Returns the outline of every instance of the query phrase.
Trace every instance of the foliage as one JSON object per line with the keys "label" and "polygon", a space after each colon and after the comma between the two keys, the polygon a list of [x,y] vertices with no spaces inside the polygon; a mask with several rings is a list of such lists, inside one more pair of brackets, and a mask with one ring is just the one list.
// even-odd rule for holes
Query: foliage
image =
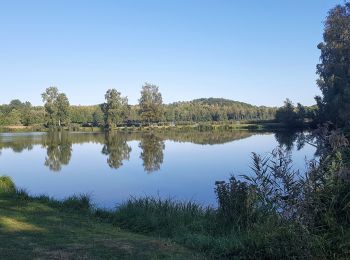
{"label": "foliage", "polygon": [[110,89],[106,92],[105,96],[106,104],[105,102],[102,106],[102,110],[104,114],[104,120],[106,129],[110,129],[121,123],[127,118],[128,108],[128,101],[126,97],[122,97],[120,92],[119,92],[115,89]]}
{"label": "foliage", "polygon": [[149,124],[150,123],[155,123],[161,121],[163,116],[163,105],[162,96],[159,90],[158,86],[147,83],[145,83],[142,88],[141,92],[141,96],[139,100],[139,111],[142,121]]}
{"label": "foliage", "polygon": [[208,122],[213,121],[244,120],[262,120],[273,119],[275,116],[276,108],[260,106],[259,107],[244,103],[220,98],[200,98],[202,99],[197,99],[187,102],[178,102],[167,105],[164,107],[165,111],[165,117],[166,121],[175,122]]}
{"label": "foliage", "polygon": [[[160,109],[156,109],[158,114],[157,119],[150,119],[149,123],[166,122],[179,125],[192,123],[233,121],[254,120],[270,120],[275,118],[276,108],[270,107],[259,107],[240,102],[225,99],[211,98],[205,99],[204,98],[186,102],[179,102],[168,104],[163,104]],[[57,111],[57,107],[47,104],[46,107],[36,106],[32,106],[28,101],[20,104],[13,102],[6,105],[0,105],[0,125],[23,125],[28,126],[42,124],[46,123],[50,127],[49,120],[51,123],[51,127],[54,123],[54,115]],[[65,109],[68,104],[64,95],[59,98],[66,102],[60,102],[61,106],[61,119],[65,125],[69,122],[74,125],[87,126],[104,126],[106,117],[104,111],[108,102],[100,105],[81,106],[69,105],[69,110]],[[116,110],[107,117],[111,124],[116,125],[120,125],[124,124],[130,126],[135,125],[139,125],[142,120],[142,113],[140,114],[140,105],[127,105],[127,102],[122,102],[122,108],[119,112]],[[51,118],[47,112],[49,109],[53,113]],[[154,114],[152,108],[146,114]],[[148,123],[148,119],[144,118],[144,122]],[[125,98],[119,97],[125,101]]]}
{"label": "foliage", "polygon": [[340,127],[349,124],[350,120],[350,34],[350,4],[347,0],[343,5],[338,5],[329,11],[328,15],[325,22],[323,38],[323,42],[318,45],[318,47],[321,51],[321,55],[320,57],[321,63],[317,65],[317,72],[319,76],[317,83],[322,93],[322,97],[317,97],[316,100],[318,104],[320,112],[319,117],[320,122],[331,121]]}
{"label": "foliage", "polygon": [[16,189],[14,184],[11,178],[7,176],[0,176],[0,193],[10,193],[15,192]]}
{"label": "foliage", "polygon": [[306,119],[307,120],[311,121],[315,119],[316,115],[316,111],[314,107],[306,107],[298,103],[296,107],[294,105],[291,100],[287,99],[284,102],[284,106],[281,107],[277,109],[276,114],[276,119],[277,121],[282,123],[289,127],[293,127],[295,128],[302,127],[305,123]]}
{"label": "foliage", "polygon": [[0,125],[4,125],[8,126],[15,125],[23,125],[27,126],[30,125],[43,123],[44,117],[44,112],[43,108],[37,107],[33,107],[30,102],[22,102],[18,100],[13,100],[8,104],[0,105]]}
{"label": "foliage", "polygon": [[61,125],[66,125],[69,121],[69,107],[70,105],[68,99],[64,93],[59,93],[58,89],[55,87],[50,87],[46,89],[44,93],[42,93],[42,98],[43,102],[45,102],[44,106],[46,114],[46,124],[50,127],[61,127]]}
{"label": "foliage", "polygon": [[232,175],[228,183],[224,182],[216,182],[216,187],[215,191],[217,195],[218,205],[218,215],[222,220],[225,224],[225,226],[238,226],[246,228],[252,224],[256,216],[254,205],[256,198],[254,192],[251,188],[247,183],[239,181]]}

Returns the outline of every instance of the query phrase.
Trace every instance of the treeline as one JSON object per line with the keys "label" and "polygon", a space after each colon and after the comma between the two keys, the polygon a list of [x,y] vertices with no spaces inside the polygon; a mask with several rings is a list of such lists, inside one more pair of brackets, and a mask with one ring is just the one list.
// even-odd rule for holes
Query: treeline
{"label": "treeline", "polygon": [[186,102],[178,102],[170,104],[165,107],[165,117],[166,121],[172,121],[177,122],[181,121],[190,122],[223,121],[236,120],[270,120],[275,118],[276,108],[272,107],[258,106],[254,106],[246,103],[220,98],[204,98]]}
{"label": "treeline", "polygon": [[45,112],[43,107],[36,106],[32,106],[30,102],[22,102],[17,99],[12,101],[8,104],[0,105],[0,125],[25,125],[25,126],[37,124],[43,124],[44,122]]}
{"label": "treeline", "polygon": [[129,105],[126,97],[122,97],[121,93],[114,89],[109,89],[105,95],[105,103],[97,105],[85,106],[78,106],[70,105],[68,98],[64,93],[60,93],[56,87],[48,87],[42,95],[44,106],[32,106],[30,102],[22,102],[19,100],[13,100],[8,104],[0,105],[0,125],[6,126],[13,125],[22,125],[27,126],[40,124],[49,127],[55,127],[68,126],[76,124],[84,126],[92,126],[110,128],[120,125],[147,125],[161,123],[167,123],[176,124],[196,122],[254,120],[270,120],[275,118],[277,107],[254,106],[246,103],[220,98],[204,98],[191,101],[163,104],[162,97],[158,87],[147,83],[142,87],[141,96],[137,105]]}
{"label": "treeline", "polygon": [[[275,118],[277,108],[273,107],[267,107],[263,106],[259,107],[244,103],[220,98],[210,98],[206,99],[202,98],[191,101],[182,102],[178,102],[162,105],[163,112],[158,122],[178,123],[199,122],[223,121],[256,120],[271,120]],[[104,113],[99,104],[94,106],[71,106],[71,122],[86,125],[91,123],[95,126],[100,126],[104,124]],[[146,123],[148,122],[143,120],[140,114],[140,105],[128,105],[129,110],[124,123]]]}
{"label": "treeline", "polygon": [[292,101],[287,98],[284,102],[284,104],[282,107],[278,108],[275,115],[276,121],[282,123],[287,126],[292,127],[300,127],[305,125],[305,123],[311,123],[315,124],[320,121],[319,120],[319,110],[317,106],[318,105],[310,106],[311,107],[304,106],[299,103],[298,102],[296,107]]}

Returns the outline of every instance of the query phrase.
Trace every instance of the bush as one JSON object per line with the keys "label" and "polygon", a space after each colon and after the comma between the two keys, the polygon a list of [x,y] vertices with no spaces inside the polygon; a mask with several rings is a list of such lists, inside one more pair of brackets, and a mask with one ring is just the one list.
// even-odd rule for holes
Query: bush
{"label": "bush", "polygon": [[16,191],[15,185],[14,184],[11,178],[7,176],[0,176],[0,193],[12,193]]}
{"label": "bush", "polygon": [[215,191],[217,195],[218,205],[218,216],[225,226],[237,226],[246,228],[256,221],[256,210],[255,206],[256,200],[256,196],[254,192],[253,187],[244,182],[239,181],[232,175],[228,183],[224,182],[216,182],[216,186]]}

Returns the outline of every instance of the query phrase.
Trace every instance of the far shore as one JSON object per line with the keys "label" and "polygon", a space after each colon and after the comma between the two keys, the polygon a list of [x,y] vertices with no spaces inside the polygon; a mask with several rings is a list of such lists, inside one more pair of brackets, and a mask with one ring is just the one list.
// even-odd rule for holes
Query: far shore
{"label": "far shore", "polygon": [[[192,130],[204,131],[223,130],[247,130],[264,131],[285,130],[289,130],[291,128],[282,123],[270,121],[256,121],[251,122],[243,121],[233,121],[231,122],[209,122],[172,124],[166,123],[161,123],[152,125],[136,126],[119,126],[109,130],[118,131],[137,132],[141,131],[176,130],[181,130],[185,131]],[[15,132],[47,132],[53,129],[46,127],[43,125],[33,125],[29,126],[19,125],[12,125],[8,126],[0,126],[0,133]],[[66,125],[58,130],[61,130],[76,132],[103,132],[107,131],[102,127],[92,126],[87,126],[73,125],[68,127]],[[299,130],[311,128],[312,126],[307,124],[303,124],[305,125],[295,128],[295,130]]]}

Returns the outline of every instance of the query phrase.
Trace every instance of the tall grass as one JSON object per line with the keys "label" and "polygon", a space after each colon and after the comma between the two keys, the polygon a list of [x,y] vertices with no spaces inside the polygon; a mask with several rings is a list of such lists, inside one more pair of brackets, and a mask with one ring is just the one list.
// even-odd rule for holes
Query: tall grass
{"label": "tall grass", "polygon": [[17,188],[11,178],[7,176],[0,176],[0,194],[4,196],[9,196],[14,197],[20,201],[36,201],[48,204],[55,207],[59,207],[66,210],[76,211],[82,213],[87,213],[91,214],[91,213],[94,208],[89,195],[88,194],[76,195],[71,196],[61,201],[55,199],[45,195],[35,196],[30,196],[25,189]]}

